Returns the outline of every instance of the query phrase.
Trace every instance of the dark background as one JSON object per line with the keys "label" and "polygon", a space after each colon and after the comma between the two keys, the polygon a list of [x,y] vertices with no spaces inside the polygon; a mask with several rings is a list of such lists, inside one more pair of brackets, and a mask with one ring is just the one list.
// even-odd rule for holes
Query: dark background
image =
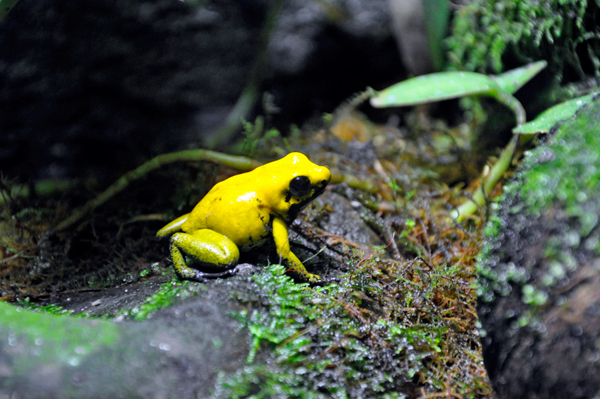
{"label": "dark background", "polygon": [[[129,1],[81,0],[21,0],[0,24],[0,169],[4,175],[20,179],[91,177],[102,181],[112,179],[159,153],[192,146],[202,146],[203,141],[221,125],[249,80],[253,65],[261,48],[261,36],[268,11],[276,2],[265,0],[211,0],[195,6],[176,0]],[[318,7],[318,2],[287,1],[279,15],[275,29],[270,31],[266,67],[261,80],[261,92],[268,91],[277,111],[268,121],[285,132],[290,123],[301,124],[310,117],[330,112],[345,99],[368,86],[380,87],[398,81],[404,74],[389,23],[386,0],[351,2],[339,9],[328,10]],[[259,100],[253,115],[265,113]],[[219,148],[227,151],[228,142]]]}

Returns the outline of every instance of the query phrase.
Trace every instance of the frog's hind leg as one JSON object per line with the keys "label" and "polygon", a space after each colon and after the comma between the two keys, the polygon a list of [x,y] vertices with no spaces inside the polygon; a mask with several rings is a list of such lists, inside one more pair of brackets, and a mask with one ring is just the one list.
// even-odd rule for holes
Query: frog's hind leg
{"label": "frog's hind leg", "polygon": [[181,227],[187,220],[189,216],[189,212],[188,214],[183,215],[169,223],[158,231],[156,235],[160,238],[166,237],[173,234],[173,233],[181,231]]}
{"label": "frog's hind leg", "polygon": [[[239,250],[235,243],[223,235],[208,229],[200,229],[191,234],[185,233],[176,233],[171,236],[171,255],[176,273],[180,278],[198,281],[204,281],[208,278],[215,278],[222,277],[234,274],[232,270],[227,270],[234,267],[237,263],[239,259]],[[188,266],[185,260],[186,255],[194,259],[198,264],[198,268],[213,271],[223,271],[219,273],[207,273]]]}

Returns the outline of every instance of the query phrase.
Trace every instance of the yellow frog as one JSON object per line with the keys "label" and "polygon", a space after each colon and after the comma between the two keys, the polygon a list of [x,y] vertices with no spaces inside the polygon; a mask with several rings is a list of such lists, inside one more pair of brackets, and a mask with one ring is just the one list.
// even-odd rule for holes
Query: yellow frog
{"label": "yellow frog", "polygon": [[171,254],[176,273],[180,278],[201,281],[210,275],[188,266],[185,260],[186,255],[196,261],[200,269],[214,271],[231,269],[237,264],[241,250],[247,251],[265,244],[272,235],[277,253],[292,271],[307,281],[314,282],[321,278],[317,275],[308,273],[302,263],[290,249],[288,237],[287,227],[298,215],[300,211],[324,191],[331,178],[328,168],[314,164],[303,154],[295,152],[283,158],[256,168],[252,171],[234,176],[215,185],[195,207],[192,212],[175,219],[157,232],[158,237],[170,236]]}

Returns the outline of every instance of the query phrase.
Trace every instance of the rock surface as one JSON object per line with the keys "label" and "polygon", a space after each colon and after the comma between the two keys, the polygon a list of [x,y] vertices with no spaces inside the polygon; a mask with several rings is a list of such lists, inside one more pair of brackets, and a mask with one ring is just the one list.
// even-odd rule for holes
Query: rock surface
{"label": "rock surface", "polygon": [[[191,282],[173,284],[171,265],[166,263],[167,272],[164,276],[159,265],[153,265],[151,274],[133,283],[107,288],[73,290],[37,303],[38,307],[59,306],[71,316],[34,313],[26,309],[0,303],[0,346],[0,398],[16,395],[21,398],[42,399],[67,398],[189,398],[228,397],[218,379],[219,372],[231,379],[237,373],[243,374],[250,347],[249,335],[235,315],[250,314],[254,311],[279,313],[277,308],[269,309],[264,298],[281,295],[257,284],[250,273],[268,273],[260,268],[251,266],[248,272],[231,278],[214,280],[206,284]],[[317,202],[323,201],[320,207],[336,202],[336,210],[325,224],[337,232],[347,234],[369,247],[379,239],[352,209],[346,198],[328,191]],[[332,258],[326,255],[319,255],[306,264],[312,272],[324,274],[323,263],[329,268]],[[292,248],[304,258],[315,254],[298,247],[295,239]],[[90,317],[117,316],[111,320],[83,320],[75,315]],[[247,254],[259,258],[259,263],[268,263],[267,254]],[[263,359],[258,359],[252,367],[259,367]],[[282,326],[275,330],[286,331]]]}
{"label": "rock surface", "polygon": [[237,328],[238,323],[229,313],[240,311],[241,307],[228,300],[233,284],[239,288],[248,282],[236,281],[213,285],[211,290],[153,314],[152,318],[146,321],[117,323],[101,320],[84,320],[71,317],[27,312],[7,304],[0,305],[0,317],[3,321],[0,329],[0,396],[38,399],[71,398],[208,398],[214,388],[217,371],[232,371],[243,365],[247,352],[246,333]]}
{"label": "rock surface", "polygon": [[600,144],[598,130],[600,119],[600,103],[596,100],[564,123],[547,142],[529,153],[512,183],[508,185],[496,215],[487,226],[488,239],[481,254],[478,314],[484,330],[482,336],[484,361],[498,398],[591,398],[600,391],[600,232],[598,228],[600,211]]}

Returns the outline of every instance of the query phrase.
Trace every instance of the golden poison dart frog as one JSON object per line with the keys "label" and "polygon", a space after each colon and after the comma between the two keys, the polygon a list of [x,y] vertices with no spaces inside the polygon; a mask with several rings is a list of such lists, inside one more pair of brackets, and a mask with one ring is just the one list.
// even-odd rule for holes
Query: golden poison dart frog
{"label": "golden poison dart frog", "polygon": [[[308,273],[302,263],[290,249],[287,227],[298,216],[299,212],[324,191],[331,178],[331,174],[328,168],[314,164],[303,154],[295,152],[283,158],[256,168],[252,171],[231,177],[215,185],[189,214],[184,215],[174,220],[157,232],[158,237],[171,236],[170,243],[171,255],[176,273],[180,278],[201,281],[210,275],[199,270],[216,271],[224,271],[232,268],[237,264],[240,254],[239,250],[246,251],[261,246],[273,237],[277,253],[292,271],[303,279],[312,282],[318,281],[321,277]],[[185,260],[186,256],[198,263],[192,268],[187,265]]]}

